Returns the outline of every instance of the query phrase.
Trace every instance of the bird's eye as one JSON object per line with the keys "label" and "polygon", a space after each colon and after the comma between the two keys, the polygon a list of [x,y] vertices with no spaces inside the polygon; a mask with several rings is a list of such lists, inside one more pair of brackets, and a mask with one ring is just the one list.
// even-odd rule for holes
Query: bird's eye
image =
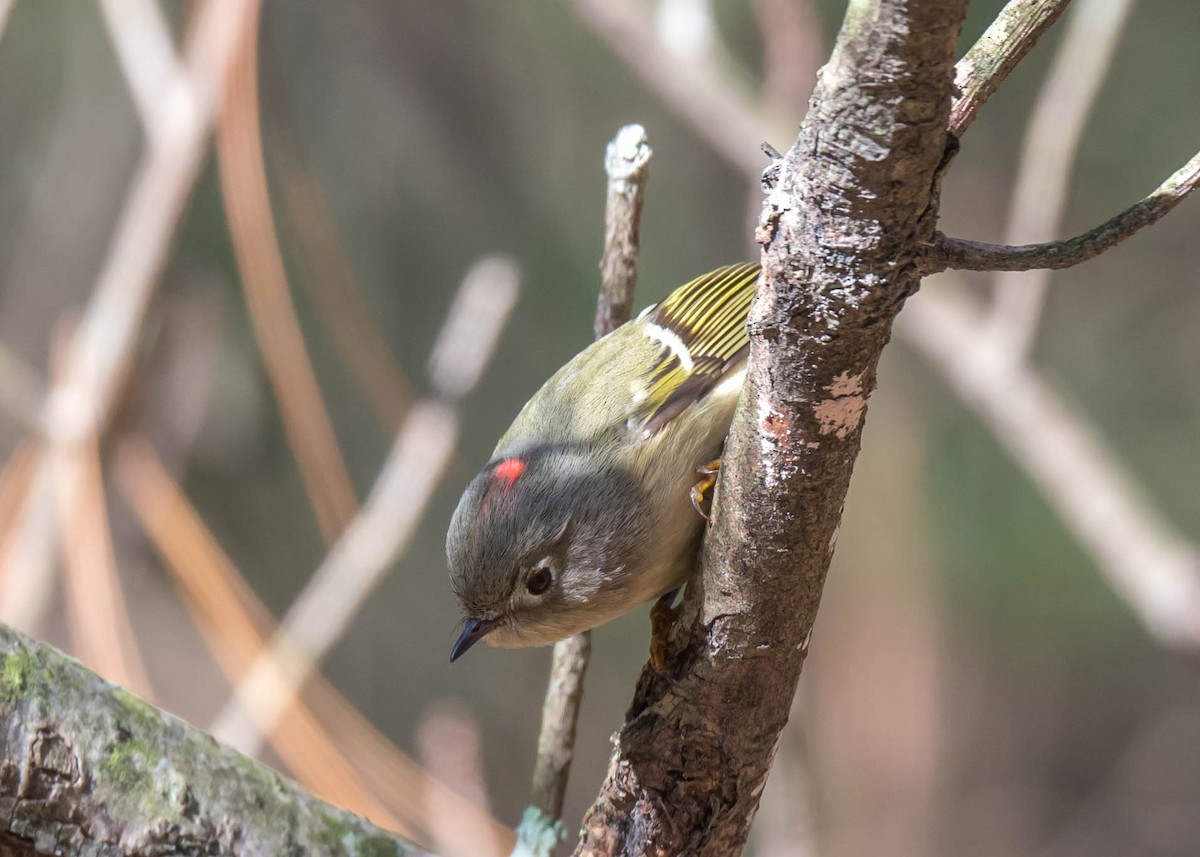
{"label": "bird's eye", "polygon": [[540,595],[547,591],[552,582],[552,573],[549,567],[543,566],[534,570],[526,582],[527,588],[530,593],[536,595]]}

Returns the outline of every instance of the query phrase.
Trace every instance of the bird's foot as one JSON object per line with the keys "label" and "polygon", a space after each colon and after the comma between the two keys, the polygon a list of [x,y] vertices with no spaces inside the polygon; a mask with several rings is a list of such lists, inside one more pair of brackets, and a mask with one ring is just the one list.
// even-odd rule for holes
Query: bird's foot
{"label": "bird's foot", "polygon": [[711,525],[712,521],[710,514],[712,498],[711,492],[715,485],[721,466],[721,459],[717,458],[700,467],[695,471],[702,477],[690,488],[690,496],[691,502],[696,512]]}

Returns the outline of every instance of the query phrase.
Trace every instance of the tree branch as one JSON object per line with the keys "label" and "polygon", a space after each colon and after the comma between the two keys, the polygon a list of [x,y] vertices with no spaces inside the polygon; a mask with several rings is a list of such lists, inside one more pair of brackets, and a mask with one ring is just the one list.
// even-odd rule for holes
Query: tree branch
{"label": "tree branch", "polygon": [[853,2],[796,144],[786,157],[759,226],[765,272],[750,318],[751,347],[747,380],[726,448],[715,508],[715,524],[705,541],[700,574],[685,598],[684,615],[667,651],[677,671],[669,679],[644,670],[601,793],[586,819],[578,854],[729,854],[741,851],[799,678],[861,434],[862,420],[893,317],[920,282],[913,249],[931,238],[939,167],[944,163],[954,49],[965,6],[963,0],[918,3]]}
{"label": "tree branch", "polygon": [[1160,219],[1186,198],[1200,183],[1200,152],[1147,197],[1123,212],[1080,236],[1063,241],[1017,246],[997,245],[952,238],[937,233],[934,244],[921,263],[923,271],[927,274],[949,269],[981,271],[1017,271],[1041,268],[1059,269],[1071,267],[1091,259]]}
{"label": "tree branch", "polygon": [[98,677],[53,648],[0,625],[0,853],[18,855],[81,854],[121,856],[154,854],[235,854],[406,855],[424,853],[411,844],[347,812],[320,801],[274,771],[213,741],[211,737]]}
{"label": "tree branch", "polygon": [[959,93],[952,106],[948,128],[953,135],[960,137],[973,122],[978,111],[1065,10],[1070,0],[1010,0],[980,38],[955,67],[955,86]]}
{"label": "tree branch", "polygon": [[[583,690],[583,680],[591,655],[590,631],[558,642],[554,647],[550,679],[543,707],[531,800],[518,829],[518,844],[514,854],[524,857],[546,857],[567,835],[560,818],[572,759]],[[642,125],[632,124],[621,128],[607,147],[605,161],[607,180],[604,251],[600,265],[601,281],[593,332],[598,340],[631,318],[636,283],[640,225],[649,161],[653,153]]]}

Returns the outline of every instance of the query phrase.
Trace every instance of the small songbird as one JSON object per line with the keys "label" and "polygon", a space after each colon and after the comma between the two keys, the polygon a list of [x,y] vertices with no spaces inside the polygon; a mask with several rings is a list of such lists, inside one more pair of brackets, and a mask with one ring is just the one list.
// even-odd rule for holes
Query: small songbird
{"label": "small songbird", "polygon": [[450,523],[447,546],[451,583],[466,620],[452,651],[452,662],[480,640],[502,647],[544,646],[607,622],[641,604],[657,598],[652,660],[662,672],[663,632],[669,629],[670,600],[694,570],[705,521],[702,509],[742,385],[749,342],[745,324],[760,270],[756,264],[723,267],[684,285],[570,360],[529,400],[499,442],[488,464],[467,486]]}

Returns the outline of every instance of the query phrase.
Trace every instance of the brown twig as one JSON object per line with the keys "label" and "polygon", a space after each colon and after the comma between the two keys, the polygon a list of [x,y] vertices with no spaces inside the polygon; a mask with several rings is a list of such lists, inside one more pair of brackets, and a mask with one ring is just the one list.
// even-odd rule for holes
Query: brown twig
{"label": "brown twig", "polygon": [[271,210],[262,146],[257,76],[259,12],[255,13],[243,38],[218,126],[217,138],[220,182],[241,279],[252,324],[279,407],[286,435],[326,544],[332,544],[345,530],[357,512],[357,500],[304,341],[290,292]]}
{"label": "brown twig", "polygon": [[210,731],[226,742],[252,755],[314,670],[315,665],[344,632],[362,604],[407,545],[454,452],[459,429],[458,403],[476,384],[493,351],[497,337],[515,301],[518,288],[516,267],[504,259],[490,258],[477,263],[466,276],[430,359],[430,377],[434,395],[412,407],[360,512],[332,548],[292,606],[271,643],[247,673],[234,696],[216,718]]}
{"label": "brown twig", "polygon": [[978,111],[1065,10],[1070,0],[1010,0],[980,38],[955,66],[955,87],[959,93],[952,106],[948,129],[956,137],[960,137],[973,122]]}
{"label": "brown twig", "polygon": [[921,264],[925,274],[949,269],[981,271],[1020,271],[1038,268],[1063,269],[1088,261],[1160,219],[1186,198],[1200,183],[1200,152],[1147,197],[1104,223],[1074,238],[1055,242],[1019,246],[997,245],[946,237],[939,233]]}

